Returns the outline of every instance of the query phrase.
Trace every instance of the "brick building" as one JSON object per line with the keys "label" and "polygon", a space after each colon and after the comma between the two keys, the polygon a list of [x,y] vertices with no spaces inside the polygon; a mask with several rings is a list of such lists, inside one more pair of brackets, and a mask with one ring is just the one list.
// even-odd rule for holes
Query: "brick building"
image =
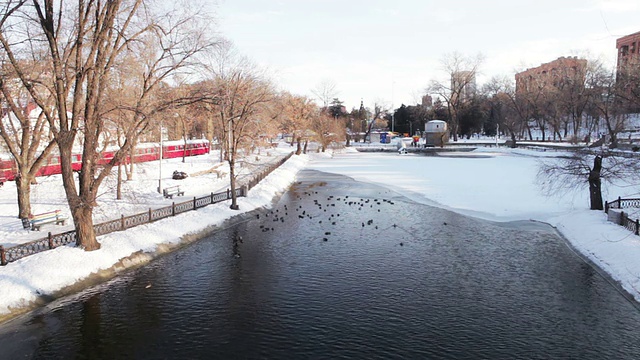
{"label": "brick building", "polygon": [[624,101],[625,111],[632,113],[640,113],[640,31],[617,39],[616,42],[616,47],[618,51],[616,73],[616,80],[622,91],[621,97]]}
{"label": "brick building", "polygon": [[632,34],[616,39],[616,47],[618,52],[617,61],[617,68],[619,72],[622,66],[628,65],[631,61],[636,62],[636,63],[640,61],[640,53],[639,49],[640,45],[640,31]]}
{"label": "brick building", "polygon": [[553,87],[558,88],[564,83],[568,81],[574,81],[580,83],[584,83],[587,60],[574,57],[561,57],[548,63],[545,63],[537,67],[528,69],[515,75],[516,85],[516,94],[523,94],[538,89],[542,89]]}

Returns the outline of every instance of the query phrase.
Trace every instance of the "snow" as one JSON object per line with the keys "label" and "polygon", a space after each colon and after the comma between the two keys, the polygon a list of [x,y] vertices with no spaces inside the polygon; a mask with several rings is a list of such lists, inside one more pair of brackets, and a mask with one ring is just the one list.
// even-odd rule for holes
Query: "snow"
{"label": "snow", "polygon": [[[239,198],[240,211],[229,210],[228,201],[141,226],[99,237],[101,249],[90,253],[69,245],[27,257],[0,268],[0,316],[32,307],[41,295],[54,295],[60,290],[97,273],[112,271],[152,258],[155,254],[166,250],[238,214],[272,206],[274,197],[286,190],[295,180],[298,171],[307,168],[346,175],[358,180],[381,185],[405,195],[414,201],[493,221],[535,220],[551,224],[581,253],[606,272],[639,301],[640,282],[640,238],[621,227],[606,221],[605,212],[588,210],[588,194],[586,188],[551,198],[543,196],[535,181],[539,161],[554,161],[561,152],[495,148],[482,148],[469,153],[444,153],[439,157],[414,154],[400,155],[393,153],[359,153],[353,150],[294,156],[250,191],[248,197]],[[129,215],[172,203],[157,193],[159,162],[137,164],[135,179],[124,183],[124,199],[116,202],[113,177],[105,186],[95,212],[96,222],[117,218],[122,214]],[[174,201],[225,190],[228,183],[228,167],[219,162],[217,151],[212,154],[187,158],[185,164],[179,159],[165,160],[162,165],[163,187],[179,183],[187,195]],[[17,215],[15,185],[9,182],[0,191],[0,234],[6,247],[46,236],[46,231],[61,231],[72,226],[45,226],[42,233],[23,230]],[[32,191],[34,214],[61,208],[68,215],[59,175],[39,179]],[[240,176],[247,176],[256,168],[290,152],[292,148],[282,143],[279,148],[265,150],[247,157]],[[605,198],[625,197],[636,190],[628,187],[611,187]],[[185,180],[171,180],[173,170],[185,171],[191,175]]]}

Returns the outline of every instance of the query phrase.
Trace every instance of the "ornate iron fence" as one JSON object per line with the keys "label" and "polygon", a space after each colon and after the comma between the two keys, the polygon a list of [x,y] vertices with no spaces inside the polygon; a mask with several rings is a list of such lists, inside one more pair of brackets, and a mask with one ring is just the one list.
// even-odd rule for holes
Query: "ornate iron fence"
{"label": "ornate iron fence", "polygon": [[624,227],[636,235],[640,235],[640,219],[633,219],[629,218],[628,214],[623,211],[620,211],[619,215],[610,212],[611,209],[639,208],[640,208],[640,199],[636,198],[628,199],[623,199],[619,197],[618,199],[611,202],[605,202],[605,213],[607,213],[609,221],[615,222],[619,225]]}
{"label": "ornate iron fence", "polygon": [[[112,220],[93,225],[97,236],[123,230],[169,217],[188,211],[193,210],[231,199],[231,190],[215,193],[201,197],[195,197],[191,200],[179,203],[172,203],[172,205],[156,209],[150,209],[146,212],[127,216],[121,215],[120,219]],[[76,242],[76,232],[74,230],[54,235],[50,231],[47,237],[9,248],[0,245],[0,265],[5,265],[31,255],[65,245]],[[240,184],[236,191],[236,197],[246,197],[249,189],[255,186],[269,174],[287,161],[294,154],[292,152],[280,160],[271,164],[267,167]]]}
{"label": "ornate iron fence", "polygon": [[613,209],[634,208],[640,208],[640,198],[623,199],[619,197],[618,199],[611,202],[605,202],[605,211],[607,214],[609,209]]}

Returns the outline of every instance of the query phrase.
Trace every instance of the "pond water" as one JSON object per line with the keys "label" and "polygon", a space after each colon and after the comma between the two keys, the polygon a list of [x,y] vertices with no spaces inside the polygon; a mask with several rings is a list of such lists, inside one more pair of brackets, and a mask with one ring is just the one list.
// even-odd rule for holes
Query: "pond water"
{"label": "pond water", "polygon": [[637,306],[592,267],[575,254],[550,226],[528,222],[500,224],[467,217],[417,203],[389,190],[328,173],[306,170],[299,173],[299,181],[267,212],[260,213],[107,283],[54,303],[0,326],[0,358],[76,359],[277,358],[334,359],[338,358],[533,359],[567,358],[594,359],[640,359],[640,313]]}

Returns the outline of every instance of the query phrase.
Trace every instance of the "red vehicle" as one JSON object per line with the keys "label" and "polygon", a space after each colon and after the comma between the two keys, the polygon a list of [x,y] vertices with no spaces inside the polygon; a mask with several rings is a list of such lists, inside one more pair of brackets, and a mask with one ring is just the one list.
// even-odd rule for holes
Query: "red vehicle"
{"label": "red vehicle", "polygon": [[163,142],[163,159],[176,158],[186,156],[192,156],[205,154],[210,153],[209,142],[205,140],[187,140],[187,142],[181,141],[171,141]]}
{"label": "red vehicle", "polygon": [[[173,158],[185,156],[193,156],[206,154],[210,153],[210,144],[206,139],[200,140],[188,140],[185,145],[185,141],[173,141],[163,142],[163,159]],[[160,160],[160,145],[157,143],[144,143],[137,145],[134,152],[135,162],[137,163]],[[4,155],[0,157],[0,187],[6,181],[11,181],[15,180],[17,167],[12,157]],[[37,171],[37,176],[46,176],[61,173],[60,164],[60,156],[57,154],[53,154],[48,157],[45,164]],[[72,156],[72,167],[75,172],[81,170],[82,158],[81,153],[74,153]],[[101,155],[101,159],[97,162],[100,164],[107,164],[113,157],[116,150],[104,150]],[[129,158],[124,162],[129,162]]]}

